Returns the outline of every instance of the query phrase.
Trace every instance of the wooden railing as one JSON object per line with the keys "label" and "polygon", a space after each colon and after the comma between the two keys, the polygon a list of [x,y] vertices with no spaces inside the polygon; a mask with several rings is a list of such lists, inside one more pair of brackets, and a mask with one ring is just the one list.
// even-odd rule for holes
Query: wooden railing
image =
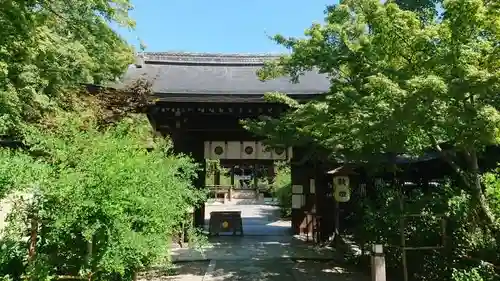
{"label": "wooden railing", "polygon": [[212,199],[218,199],[221,194],[223,198],[223,202],[230,201],[238,196],[239,192],[255,192],[255,199],[260,199],[260,194],[265,193],[272,193],[272,186],[260,186],[256,188],[246,189],[239,189],[232,185],[205,185],[213,195]]}
{"label": "wooden railing", "polygon": [[216,199],[218,195],[222,194],[223,196],[223,201],[225,204],[226,200],[227,200],[231,201],[232,197],[232,192],[234,188],[234,186],[230,185],[209,185],[205,186],[210,190],[210,192],[214,193]]}

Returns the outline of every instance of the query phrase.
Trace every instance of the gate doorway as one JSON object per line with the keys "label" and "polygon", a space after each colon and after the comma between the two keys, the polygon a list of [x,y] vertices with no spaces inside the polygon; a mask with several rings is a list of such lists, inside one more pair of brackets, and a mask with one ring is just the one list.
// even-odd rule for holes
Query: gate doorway
{"label": "gate doorway", "polygon": [[[245,236],[285,236],[291,234],[291,221],[286,219],[281,218],[281,212],[278,201],[273,195],[273,188],[275,173],[274,161],[270,160],[262,160],[259,162],[240,159],[218,159],[214,160],[206,160],[206,187],[211,191],[209,197],[205,205],[205,230],[211,233],[210,219],[211,215],[229,212],[238,212],[241,216],[243,232]],[[238,233],[231,230],[224,234],[232,235]]]}
{"label": "gate doorway", "polygon": [[[265,97],[266,93],[279,91],[300,102],[321,97],[330,87],[330,81],[327,76],[314,71],[305,72],[300,83],[293,83],[286,77],[264,82],[259,80],[256,73],[268,61],[279,57],[266,55],[162,53],[141,53],[137,65],[131,65],[122,80],[116,87],[126,87],[138,80],[146,80],[150,83],[154,101],[149,108],[148,117],[154,130],[172,141],[174,152],[188,154],[201,168],[191,184],[196,188],[206,188],[206,159],[218,159],[222,162],[237,160],[230,170],[242,170],[241,176],[230,185],[245,197],[259,186],[255,181],[255,167],[277,159],[289,161],[294,158],[291,168],[293,194],[291,212],[293,233],[298,234],[321,231],[329,228],[331,213],[323,213],[325,205],[320,206],[321,200],[328,192],[325,187],[324,172],[317,169],[314,158],[308,163],[301,160],[306,153],[307,148],[293,147],[293,157],[291,147],[284,146],[279,149],[268,149],[260,143],[263,139],[246,130],[241,124],[241,120],[268,117],[277,118],[290,109],[286,104],[268,102]],[[248,226],[254,222],[266,229],[274,225],[274,207],[267,204],[234,204],[230,208],[240,208],[244,217],[248,218]],[[206,203],[194,206],[194,226],[203,227],[210,211],[205,211]],[[320,223],[316,218],[312,224],[309,217],[322,218]],[[255,233],[264,234],[273,232],[255,230]],[[315,183],[311,185],[311,179],[316,179]]]}

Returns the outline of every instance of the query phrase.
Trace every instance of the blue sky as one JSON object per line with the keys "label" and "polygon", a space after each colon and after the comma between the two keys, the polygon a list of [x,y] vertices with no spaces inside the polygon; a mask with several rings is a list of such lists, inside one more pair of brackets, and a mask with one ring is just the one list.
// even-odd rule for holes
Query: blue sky
{"label": "blue sky", "polygon": [[323,12],[327,4],[334,4],[337,0],[310,0],[306,1],[292,0],[164,0],[132,0],[135,8],[131,13],[131,17],[136,20],[137,26],[134,31],[119,29],[120,33],[133,45],[138,45],[137,36],[148,46],[147,51],[175,51],[198,52],[239,53],[275,53],[282,52],[285,50],[268,39],[266,34],[271,35],[278,33],[288,36],[301,36],[306,28],[314,22],[323,22]]}

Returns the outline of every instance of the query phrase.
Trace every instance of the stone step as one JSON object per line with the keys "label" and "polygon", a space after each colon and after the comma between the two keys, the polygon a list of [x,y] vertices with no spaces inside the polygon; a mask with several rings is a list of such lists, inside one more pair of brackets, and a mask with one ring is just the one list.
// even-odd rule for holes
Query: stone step
{"label": "stone step", "polygon": [[234,189],[236,190],[232,190],[232,198],[237,199],[253,199],[257,198],[257,194],[255,190],[242,190]]}
{"label": "stone step", "polygon": [[211,198],[213,199],[208,199],[206,203],[208,206],[213,205],[278,205],[279,203],[276,198],[263,198],[257,199],[253,198],[249,199],[232,199],[231,201],[227,200],[225,202],[221,199],[215,199]]}

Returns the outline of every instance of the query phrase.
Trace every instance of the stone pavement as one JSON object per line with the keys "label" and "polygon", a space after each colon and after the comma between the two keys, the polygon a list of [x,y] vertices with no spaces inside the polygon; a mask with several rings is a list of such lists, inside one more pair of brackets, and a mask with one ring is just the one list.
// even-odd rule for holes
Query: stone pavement
{"label": "stone pavement", "polygon": [[234,237],[217,237],[210,239],[209,246],[204,247],[200,250],[185,248],[179,248],[173,249],[171,255],[174,262],[209,260],[237,260],[260,259],[297,259],[332,260],[340,258],[334,250],[326,248],[319,248],[301,241],[290,236]]}
{"label": "stone pavement", "polygon": [[208,226],[208,222],[210,218],[210,212],[217,211],[241,211],[244,228],[245,236],[290,236],[291,222],[280,220],[278,207],[268,204],[257,204],[261,203],[257,200],[255,204],[248,204],[248,202],[255,202],[255,200],[241,199],[243,200],[233,199],[233,201],[223,204],[207,204],[205,208],[205,218],[206,222],[205,225]]}
{"label": "stone pavement", "polygon": [[262,281],[370,281],[369,277],[363,274],[351,271],[343,267],[332,261],[313,261],[299,260],[295,261],[287,259],[269,259],[259,260],[252,259],[235,261],[225,260],[198,261],[177,263],[173,271],[175,274],[166,274],[158,271],[150,273],[146,276],[142,276],[138,281],[143,281],[147,280],[154,281]]}
{"label": "stone pavement", "polygon": [[369,281],[368,277],[362,274],[351,271],[339,265],[341,258],[333,249],[319,248],[296,239],[290,233],[290,222],[279,220],[277,207],[267,205],[248,205],[235,204],[231,205],[208,205],[206,211],[208,217],[211,210],[240,210],[242,214],[245,233],[244,237],[223,236],[210,238],[209,245],[200,250],[177,248],[172,250],[172,258],[176,266],[174,275],[158,274],[140,280],[199,281],[309,281]]}

